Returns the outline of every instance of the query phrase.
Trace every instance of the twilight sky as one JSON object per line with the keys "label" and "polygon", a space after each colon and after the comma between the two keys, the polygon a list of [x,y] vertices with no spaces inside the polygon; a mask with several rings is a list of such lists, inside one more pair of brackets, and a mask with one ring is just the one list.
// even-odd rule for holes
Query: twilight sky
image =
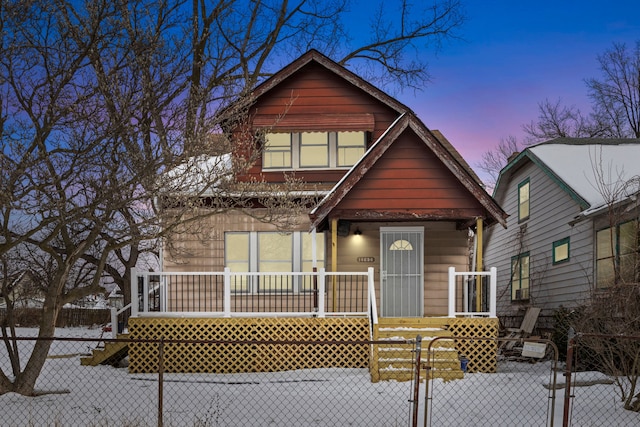
{"label": "twilight sky", "polygon": [[584,79],[601,76],[596,57],[612,46],[614,42],[623,42],[631,49],[640,38],[640,0],[467,0],[465,6],[468,18],[461,32],[466,41],[453,41],[444,46],[437,56],[427,52],[432,80],[424,91],[415,94],[411,91],[395,96],[415,111],[429,129],[440,129],[476,171],[483,152],[495,146],[502,139],[512,134],[520,140],[523,135],[521,126],[535,119],[538,114],[538,104],[546,99],[555,101],[560,98],[563,104],[576,106],[585,113],[590,110]]}

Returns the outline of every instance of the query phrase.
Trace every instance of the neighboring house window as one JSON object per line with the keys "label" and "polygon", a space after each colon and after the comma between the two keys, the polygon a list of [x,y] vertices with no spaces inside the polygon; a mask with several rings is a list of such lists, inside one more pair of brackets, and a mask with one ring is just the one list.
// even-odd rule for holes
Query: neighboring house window
{"label": "neighboring house window", "polygon": [[[268,273],[273,272],[311,272],[313,267],[312,250],[312,235],[306,232],[279,233],[275,232],[225,232],[225,266],[235,273],[254,272]],[[312,290],[312,281],[306,277],[290,279],[290,277],[272,276],[268,274],[252,280],[243,275],[233,276],[232,292],[299,292]],[[324,268],[324,235],[318,234],[316,241],[317,268]]]}
{"label": "neighboring house window", "polygon": [[570,241],[569,237],[553,242],[552,249],[552,254],[553,264],[558,264],[569,260],[570,252]]}
{"label": "neighboring house window", "polygon": [[512,287],[511,296],[512,300],[529,300],[530,270],[530,262],[529,253],[524,253],[511,258],[511,267]]}
{"label": "neighboring house window", "polygon": [[598,288],[605,288],[616,283],[634,283],[638,281],[638,267],[639,257],[638,253],[640,240],[637,221],[629,221],[597,231],[596,236],[596,283]]}
{"label": "neighboring house window", "polygon": [[518,187],[518,215],[519,221],[522,221],[528,219],[530,214],[530,183],[529,179],[527,179],[520,183]]}
{"label": "neighboring house window", "polygon": [[313,132],[291,133],[266,133],[265,138],[265,145],[263,155],[263,169],[300,169],[329,168],[344,168],[353,166],[364,154],[366,147],[366,132],[359,131],[351,132]]}

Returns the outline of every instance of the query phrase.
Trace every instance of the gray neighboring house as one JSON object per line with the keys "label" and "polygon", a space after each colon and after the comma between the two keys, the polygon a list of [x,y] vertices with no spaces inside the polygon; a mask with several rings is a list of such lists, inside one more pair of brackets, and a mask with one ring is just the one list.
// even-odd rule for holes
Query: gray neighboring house
{"label": "gray neighboring house", "polygon": [[640,178],[640,139],[559,138],[526,148],[523,152],[514,155],[500,173],[493,196],[509,216],[506,229],[501,226],[491,226],[485,233],[485,266],[498,268],[498,289],[497,312],[506,327],[518,327],[528,306],[543,308],[537,325],[542,328],[551,327],[550,317],[559,306],[570,308],[584,302],[593,292],[617,282],[638,282],[638,194]]}

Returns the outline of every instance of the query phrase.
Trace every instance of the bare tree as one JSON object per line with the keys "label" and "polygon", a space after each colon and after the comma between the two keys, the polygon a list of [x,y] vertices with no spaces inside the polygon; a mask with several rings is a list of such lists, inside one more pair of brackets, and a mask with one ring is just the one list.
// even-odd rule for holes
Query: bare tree
{"label": "bare tree", "polygon": [[630,50],[623,44],[614,44],[612,49],[597,57],[602,75],[601,79],[591,78],[586,80],[588,94],[591,100],[591,112],[585,115],[577,107],[563,105],[560,99],[554,102],[546,100],[538,104],[539,118],[521,127],[525,135],[521,143],[516,142],[516,138],[510,136],[507,140],[503,140],[495,147],[483,154],[483,159],[477,166],[491,177],[487,185],[492,187],[499,172],[505,165],[509,154],[505,155],[503,150],[518,147],[524,147],[547,140],[558,138],[640,138],[640,42],[637,42],[634,49]]}
{"label": "bare tree", "polygon": [[[443,0],[430,15],[418,14],[407,1],[381,25],[370,30],[376,37],[363,48],[355,45],[353,54],[337,54],[346,33],[343,18],[347,2],[317,0],[245,2],[239,0],[176,2],[150,0],[35,1],[0,3],[0,166],[0,239],[1,283],[12,283],[7,279],[21,268],[33,272],[45,297],[38,337],[51,338],[60,308],[66,303],[100,289],[106,274],[124,286],[141,252],[154,250],[153,241],[179,227],[197,233],[198,218],[237,209],[285,227],[289,219],[309,202],[297,196],[303,183],[291,177],[275,191],[266,183],[238,180],[261,153],[249,150],[229,162],[231,151],[254,146],[261,134],[235,134],[233,147],[226,132],[246,119],[247,107],[252,103],[251,89],[280,66],[275,59],[287,61],[311,47],[324,51],[346,65],[362,60],[380,64],[375,73],[391,75],[398,84],[414,88],[425,69],[404,58],[419,41],[447,39],[463,21],[458,1]],[[0,328],[13,370],[0,373],[0,394],[11,391],[30,396],[47,354],[51,340],[39,339],[25,364],[17,350],[14,325],[9,314]],[[1,296],[7,301],[11,290],[4,285]],[[23,261],[20,265],[10,261],[18,253]],[[252,209],[257,201],[264,209]]]}
{"label": "bare tree", "polygon": [[603,135],[605,131],[601,126],[590,117],[583,115],[579,109],[574,106],[563,106],[560,99],[553,103],[547,99],[538,104],[539,115],[536,121],[523,125],[523,130],[527,136],[527,145],[552,139],[561,138],[598,137]]}
{"label": "bare tree", "polygon": [[598,60],[602,74],[602,79],[591,78],[586,80],[595,116],[602,123],[606,124],[607,136],[623,138],[628,137],[640,138],[640,40],[632,50],[627,49],[626,44],[615,43],[611,49],[598,56]]}
{"label": "bare tree", "polygon": [[516,137],[512,136],[507,136],[509,137],[501,139],[498,145],[492,149],[483,153],[481,162],[477,164],[477,167],[488,176],[488,180],[485,181],[485,184],[490,191],[494,188],[499,176],[501,170],[508,162],[512,155],[519,153],[522,148]]}

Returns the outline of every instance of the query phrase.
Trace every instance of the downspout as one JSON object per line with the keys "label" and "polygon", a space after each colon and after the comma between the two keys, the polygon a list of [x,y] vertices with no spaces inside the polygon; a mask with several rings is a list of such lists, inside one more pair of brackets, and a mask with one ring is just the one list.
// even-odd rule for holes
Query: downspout
{"label": "downspout", "polygon": [[[481,273],[483,266],[483,220],[480,216],[476,220],[476,234],[477,238],[476,243],[476,271]],[[482,276],[478,275],[476,277],[476,312],[482,312]]]}
{"label": "downspout", "polygon": [[[331,240],[332,260],[332,272],[337,272],[337,237],[338,219],[334,217],[331,221]],[[332,311],[335,312],[337,311],[336,300],[336,276],[332,274]]]}

